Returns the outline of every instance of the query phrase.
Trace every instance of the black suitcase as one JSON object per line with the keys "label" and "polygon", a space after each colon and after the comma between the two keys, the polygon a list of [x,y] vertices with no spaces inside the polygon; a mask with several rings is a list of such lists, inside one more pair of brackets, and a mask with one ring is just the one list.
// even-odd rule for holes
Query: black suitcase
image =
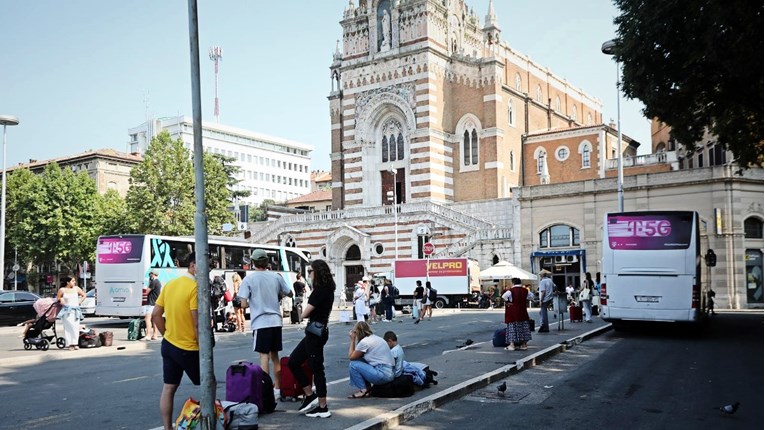
{"label": "black suitcase", "polygon": [[297,304],[292,307],[292,309],[290,313],[290,319],[292,324],[295,324],[302,323],[302,305],[298,304]]}

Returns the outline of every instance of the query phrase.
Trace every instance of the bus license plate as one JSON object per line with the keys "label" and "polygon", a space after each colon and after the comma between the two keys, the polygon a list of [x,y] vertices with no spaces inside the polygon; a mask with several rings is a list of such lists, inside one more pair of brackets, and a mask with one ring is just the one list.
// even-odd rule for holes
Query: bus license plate
{"label": "bus license plate", "polygon": [[637,302],[657,303],[659,302],[660,296],[635,296]]}

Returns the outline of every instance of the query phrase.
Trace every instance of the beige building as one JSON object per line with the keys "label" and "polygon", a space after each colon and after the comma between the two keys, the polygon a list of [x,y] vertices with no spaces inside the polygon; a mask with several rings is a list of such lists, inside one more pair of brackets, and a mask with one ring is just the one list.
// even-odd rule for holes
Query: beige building
{"label": "beige building", "polygon": [[68,168],[75,172],[85,171],[95,181],[98,193],[103,194],[108,190],[116,190],[121,197],[125,197],[130,186],[129,181],[131,169],[142,161],[142,156],[135,154],[130,154],[110,149],[89,150],[79,154],[41,161],[33,160],[8,168],[9,173],[16,169],[28,168],[35,173],[41,173],[48,164],[55,162],[62,168]]}

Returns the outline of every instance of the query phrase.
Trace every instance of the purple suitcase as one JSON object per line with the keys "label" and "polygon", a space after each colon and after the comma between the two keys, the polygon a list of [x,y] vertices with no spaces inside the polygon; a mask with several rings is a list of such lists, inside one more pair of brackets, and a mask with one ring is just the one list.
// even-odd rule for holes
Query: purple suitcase
{"label": "purple suitcase", "polygon": [[256,404],[261,412],[263,409],[263,399],[262,392],[263,370],[259,365],[247,362],[239,362],[241,363],[231,365],[227,370],[226,377],[226,401],[237,402],[246,402]]}

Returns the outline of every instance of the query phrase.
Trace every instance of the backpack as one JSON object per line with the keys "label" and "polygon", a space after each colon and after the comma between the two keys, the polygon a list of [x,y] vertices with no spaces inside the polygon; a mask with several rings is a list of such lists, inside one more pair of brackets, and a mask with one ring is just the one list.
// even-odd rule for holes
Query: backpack
{"label": "backpack", "polygon": [[224,278],[220,276],[215,276],[212,281],[210,286],[211,290],[211,295],[214,300],[220,300],[221,297],[223,297],[227,289],[227,287]]}
{"label": "backpack", "polygon": [[139,340],[145,336],[146,327],[144,318],[137,318],[132,320],[131,320],[128,326],[128,340],[130,341]]}
{"label": "backpack", "polygon": [[262,383],[261,387],[262,393],[262,403],[263,409],[258,412],[262,414],[268,414],[273,412],[276,408],[276,399],[274,393],[274,387],[273,382],[270,376],[267,372],[263,372]]}
{"label": "backpack", "polygon": [[508,346],[506,339],[506,328],[500,328],[495,331],[492,339],[492,343],[494,347],[504,347]]}
{"label": "backpack", "polygon": [[390,289],[391,297],[394,299],[399,298],[399,289],[395,286],[391,285]]}
{"label": "backpack", "polygon": [[435,303],[435,302],[437,298],[437,290],[431,287],[429,291],[428,299],[432,302],[430,303]]}

